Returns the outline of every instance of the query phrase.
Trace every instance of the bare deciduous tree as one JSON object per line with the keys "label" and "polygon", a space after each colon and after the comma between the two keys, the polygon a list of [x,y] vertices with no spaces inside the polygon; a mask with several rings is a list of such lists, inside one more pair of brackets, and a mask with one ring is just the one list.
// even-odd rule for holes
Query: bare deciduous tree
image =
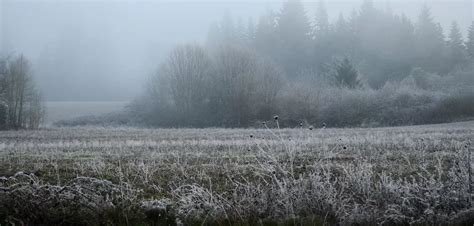
{"label": "bare deciduous tree", "polygon": [[0,60],[0,78],[1,82],[0,89],[0,95],[6,109],[5,128],[11,128],[15,129],[28,128],[34,129],[39,127],[44,114],[44,110],[40,94],[35,88],[35,85],[31,73],[30,63],[28,61],[23,55],[16,57],[10,57]]}
{"label": "bare deciduous tree", "polygon": [[155,104],[160,105],[159,109],[166,110],[170,110],[174,111],[176,124],[185,125],[200,126],[206,118],[203,118],[207,112],[207,104],[209,100],[211,81],[213,70],[212,62],[205,49],[197,45],[186,45],[177,47],[171,52],[166,60],[161,66],[157,74],[151,78],[151,82],[149,86],[149,93],[154,100]]}
{"label": "bare deciduous tree", "polygon": [[214,103],[219,110],[223,120],[223,124],[235,126],[244,126],[248,125],[255,115],[255,103],[258,103],[257,99],[258,79],[258,61],[255,55],[249,51],[240,48],[230,47],[225,47],[220,50],[216,57],[216,70],[215,87]]}
{"label": "bare deciduous tree", "polygon": [[278,94],[281,90],[284,85],[285,81],[285,75],[283,70],[270,60],[260,60],[258,70],[257,98],[259,102],[257,105],[258,107],[257,118],[263,120],[268,119],[277,112],[277,98]]}

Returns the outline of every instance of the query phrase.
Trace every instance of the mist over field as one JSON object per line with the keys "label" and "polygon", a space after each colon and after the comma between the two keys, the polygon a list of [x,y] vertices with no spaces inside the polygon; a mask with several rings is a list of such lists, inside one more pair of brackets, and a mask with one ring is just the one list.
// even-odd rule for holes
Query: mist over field
{"label": "mist over field", "polygon": [[472,0],[314,0],[225,0],[221,1],[189,0],[0,0],[0,225],[317,225],[474,225],[474,4]]}

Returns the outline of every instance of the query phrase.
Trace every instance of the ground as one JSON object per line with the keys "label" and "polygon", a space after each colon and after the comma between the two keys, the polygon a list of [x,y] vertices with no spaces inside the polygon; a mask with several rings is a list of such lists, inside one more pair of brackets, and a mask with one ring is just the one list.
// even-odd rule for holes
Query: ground
{"label": "ground", "polygon": [[83,116],[98,115],[120,111],[130,102],[124,101],[63,101],[45,101],[46,112],[44,122],[44,126],[50,126],[54,123],[61,120],[70,120],[79,117]]}
{"label": "ground", "polygon": [[284,129],[158,129],[118,128],[52,128],[35,131],[14,131],[0,132],[0,204],[0,222],[46,223],[63,224],[73,223],[98,224],[106,222],[118,224],[134,224],[138,222],[178,224],[208,223],[252,225],[256,222],[271,224],[276,222],[289,224],[304,223],[308,225],[327,224],[450,224],[472,223],[474,214],[471,172],[471,156],[474,133],[474,122],[456,123],[424,126],[358,129],[310,129],[304,128]]}

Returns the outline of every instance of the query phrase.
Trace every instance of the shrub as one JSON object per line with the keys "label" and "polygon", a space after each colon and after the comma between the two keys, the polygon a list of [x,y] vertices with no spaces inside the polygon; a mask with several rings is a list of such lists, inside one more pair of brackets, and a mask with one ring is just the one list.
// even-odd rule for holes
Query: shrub
{"label": "shrub", "polygon": [[7,116],[8,106],[2,101],[0,101],[0,130],[6,129],[7,125]]}

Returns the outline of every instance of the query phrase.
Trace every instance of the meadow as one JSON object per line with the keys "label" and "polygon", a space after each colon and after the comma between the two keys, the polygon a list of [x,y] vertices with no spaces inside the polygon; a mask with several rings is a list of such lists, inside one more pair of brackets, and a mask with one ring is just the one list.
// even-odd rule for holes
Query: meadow
{"label": "meadow", "polygon": [[106,224],[123,225],[324,225],[402,225],[468,225],[474,223],[472,164],[474,122],[465,122],[425,126],[344,129],[310,128],[277,129],[273,120],[258,129],[155,129],[81,127],[73,128],[50,128],[31,131],[0,131],[0,224],[13,224],[102,225]]}
{"label": "meadow", "polygon": [[55,122],[63,120],[70,120],[79,117],[94,115],[98,115],[105,114],[122,110],[128,102],[124,101],[46,101],[45,104],[46,111],[45,113],[45,117],[43,122],[43,126],[51,126]]}

